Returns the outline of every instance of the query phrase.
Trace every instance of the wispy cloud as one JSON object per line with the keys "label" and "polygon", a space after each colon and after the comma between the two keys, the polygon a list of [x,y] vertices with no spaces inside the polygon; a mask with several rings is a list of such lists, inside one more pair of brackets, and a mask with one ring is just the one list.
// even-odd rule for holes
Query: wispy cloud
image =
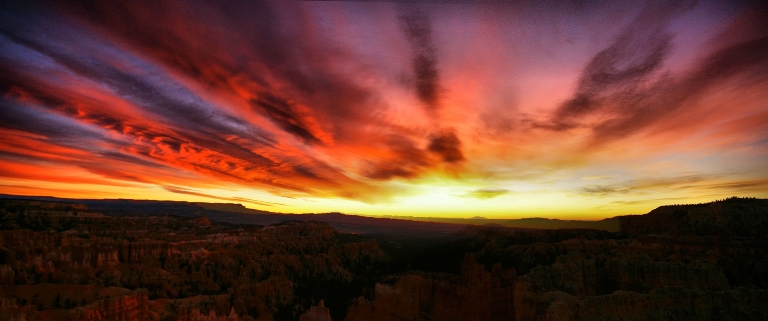
{"label": "wispy cloud", "polygon": [[464,196],[467,197],[481,199],[489,199],[493,198],[509,193],[509,191],[505,189],[495,188],[489,189],[481,189],[475,190],[465,194]]}
{"label": "wispy cloud", "polygon": [[237,202],[243,202],[253,204],[259,206],[284,206],[285,204],[271,202],[267,202],[255,200],[247,198],[239,197],[226,197],[211,195],[181,187],[167,186],[163,186],[164,189],[173,193],[192,195],[207,198],[226,201]]}
{"label": "wispy cloud", "polygon": [[[413,186],[437,177],[457,186],[468,180],[488,186],[532,186],[531,190],[548,190],[568,170],[601,172],[598,167],[634,158],[655,159],[682,152],[671,146],[684,144],[697,170],[671,166],[659,171],[626,167],[627,177],[575,188],[579,197],[626,197],[666,189],[694,189],[711,193],[766,195],[764,180],[768,174],[757,170],[743,177],[716,176],[741,165],[706,160],[727,150],[756,168],[768,134],[768,116],[762,103],[768,83],[768,35],[764,11],[743,4],[702,6],[687,1],[638,5],[608,2],[586,6],[563,5],[554,11],[537,4],[500,6],[466,3],[461,10],[449,5],[263,1],[189,2],[161,1],[150,7],[137,1],[116,1],[4,4],[0,13],[0,175],[6,186],[41,186],[40,191],[108,187],[153,191],[290,209],[300,202],[343,199],[371,204],[396,203]],[[229,188],[259,190],[285,203],[221,196],[208,190]],[[509,194],[506,189],[481,189],[460,196],[487,199]],[[681,23],[703,31],[694,42],[681,38]],[[615,16],[616,34],[606,37],[605,21],[593,17]],[[679,176],[683,172],[702,172],[693,176]]]}
{"label": "wispy cloud", "polygon": [[[673,20],[693,7],[693,3],[682,2],[650,3],[616,38],[610,45],[595,55],[582,71],[577,88],[572,97],[563,103],[547,122],[533,122],[533,127],[559,131],[585,127],[591,129],[592,136],[589,144],[592,148],[619,140],[665,121],[672,114],[695,114],[700,104],[690,103],[711,93],[712,88],[726,85],[738,78],[750,77],[761,82],[766,81],[768,70],[768,34],[764,25],[754,13],[748,13],[741,20],[737,20],[731,28],[738,28],[742,30],[738,41],[717,41],[726,44],[719,47],[714,43],[711,51],[698,61],[685,73],[678,75],[669,74],[668,58],[674,47],[674,36],[668,29]],[[677,126],[697,126],[696,122]]]}
{"label": "wispy cloud", "polygon": [[707,191],[715,190],[721,192],[726,192],[730,191],[734,193],[753,192],[757,191],[762,192],[768,190],[768,179],[758,179],[740,178],[724,175],[701,174],[699,175],[691,175],[651,179],[644,179],[621,182],[603,185],[592,185],[581,187],[578,191],[584,195],[595,196],[605,196],[628,195],[652,191],[660,193],[664,191],[685,190],[692,190]]}

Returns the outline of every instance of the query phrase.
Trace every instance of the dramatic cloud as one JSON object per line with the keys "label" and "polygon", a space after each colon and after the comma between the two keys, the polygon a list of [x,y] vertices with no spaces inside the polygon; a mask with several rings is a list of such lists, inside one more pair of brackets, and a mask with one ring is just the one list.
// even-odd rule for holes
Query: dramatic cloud
{"label": "dramatic cloud", "polygon": [[412,10],[400,16],[402,27],[413,52],[412,65],[414,77],[414,83],[415,91],[420,101],[431,111],[433,111],[438,108],[439,100],[439,76],[437,68],[437,51],[432,39],[432,29],[430,20],[422,11]]}
{"label": "dramatic cloud", "polygon": [[216,196],[198,192],[184,188],[168,186],[164,186],[164,190],[165,189],[173,193],[192,195],[207,198],[226,201],[236,202],[240,203],[243,202],[248,203],[259,206],[266,206],[271,207],[277,205],[285,205],[285,204],[265,202],[239,197],[224,197]]}
{"label": "dramatic cloud", "polygon": [[504,189],[478,189],[480,190],[471,191],[464,196],[468,197],[480,199],[489,199],[497,197],[505,194],[509,192],[508,190]]}
{"label": "dramatic cloud", "polygon": [[428,147],[429,151],[433,152],[441,156],[441,157],[444,162],[451,163],[459,162],[465,159],[460,149],[461,143],[454,130],[444,130],[430,136],[430,142]]}
{"label": "dramatic cloud", "polygon": [[0,193],[80,197],[115,197],[237,202],[284,212],[339,211],[372,214],[496,216],[540,215],[606,216],[606,205],[616,213],[637,213],[666,199],[710,200],[734,195],[766,197],[768,172],[763,163],[768,154],[768,25],[765,8],[714,1],[633,2],[609,1],[580,5],[473,3],[378,3],[287,1],[155,1],[70,1],[7,2],[0,5],[0,178]]}
{"label": "dramatic cloud", "polygon": [[[419,100],[427,107],[427,114],[436,122],[440,122],[438,111],[440,104],[439,89],[440,91],[439,74],[437,68],[437,51],[433,41],[431,21],[423,12],[416,10],[411,10],[400,16],[402,27],[413,52],[412,68],[413,68],[415,91]],[[434,131],[429,137],[428,150],[437,154],[447,163],[456,163],[465,159],[461,149],[461,142],[453,128]]]}
{"label": "dramatic cloud", "polygon": [[581,193],[590,194],[596,196],[605,196],[613,194],[626,194],[635,191],[646,189],[665,189],[684,188],[689,187],[695,184],[699,184],[712,181],[718,177],[711,175],[690,175],[686,176],[682,176],[657,179],[647,179],[635,181],[630,181],[617,184],[607,185],[594,185],[581,188]]}
{"label": "dramatic cloud", "polygon": [[[686,73],[672,76],[664,65],[672,50],[674,38],[669,29],[673,19],[694,8],[691,2],[650,3],[619,35],[612,44],[595,55],[582,71],[576,91],[573,96],[559,107],[550,121],[534,126],[560,131],[585,126],[593,130],[592,144],[597,145],[622,138],[664,121],[671,114],[693,112],[689,110],[677,111],[682,108],[697,108],[688,104],[706,94],[715,86],[728,86],[733,77],[755,75],[768,72],[768,31],[765,21],[750,13],[744,19],[752,23],[751,30],[738,36],[744,38],[714,50],[702,58]],[[736,24],[746,24],[738,20]],[[716,39],[723,43],[725,39]]]}

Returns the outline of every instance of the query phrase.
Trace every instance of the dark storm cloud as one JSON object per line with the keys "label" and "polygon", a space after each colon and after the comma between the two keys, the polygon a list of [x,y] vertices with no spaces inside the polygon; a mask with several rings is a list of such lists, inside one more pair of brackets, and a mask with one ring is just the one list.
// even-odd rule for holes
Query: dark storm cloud
{"label": "dark storm cloud", "polygon": [[433,134],[430,137],[430,141],[428,146],[428,150],[439,155],[445,163],[454,163],[463,161],[465,158],[461,150],[461,142],[453,129],[446,129]]}
{"label": "dark storm cloud", "polygon": [[439,75],[437,67],[437,51],[433,42],[431,21],[422,11],[412,10],[400,16],[402,28],[412,48],[413,53],[412,68],[414,76],[414,88],[418,98],[430,111],[434,111],[439,108]]}

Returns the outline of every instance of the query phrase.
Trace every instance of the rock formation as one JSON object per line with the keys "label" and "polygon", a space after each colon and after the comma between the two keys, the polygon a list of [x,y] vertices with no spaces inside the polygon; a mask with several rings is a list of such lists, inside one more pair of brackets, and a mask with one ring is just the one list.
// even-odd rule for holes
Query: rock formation
{"label": "rock formation", "polygon": [[317,305],[312,307],[305,313],[300,317],[299,321],[332,321],[329,309],[324,306],[323,299]]}
{"label": "rock formation", "polygon": [[[340,232],[324,222],[288,221],[265,226],[228,224],[195,214],[208,213],[197,205],[156,202],[146,206],[137,201],[116,201],[118,216],[104,216],[75,201],[0,200],[0,320],[146,320],[215,321],[290,320],[313,321],[508,320],[768,320],[764,302],[768,302],[768,206],[767,200],[732,198],[712,203],[661,207],[648,214],[613,218],[622,225],[619,232],[583,229],[540,230],[470,227],[454,235],[420,239],[412,232],[374,239]],[[129,215],[143,208],[179,216]]]}
{"label": "rock formation", "polygon": [[448,275],[406,275],[398,279],[395,285],[377,284],[375,288],[375,298],[370,302],[361,297],[348,311],[346,321],[366,320],[386,321],[391,320],[503,320],[504,316],[513,315],[512,286],[515,274],[514,270],[502,271],[499,265],[490,272],[485,271],[483,266],[477,263],[473,255],[467,254],[464,260],[461,274],[458,278]]}
{"label": "rock formation", "polygon": [[148,311],[148,298],[146,292],[139,292],[115,298],[107,299],[98,301],[86,306],[77,308],[68,312],[67,319],[77,321],[89,321],[134,320],[158,320],[156,315],[152,314]]}

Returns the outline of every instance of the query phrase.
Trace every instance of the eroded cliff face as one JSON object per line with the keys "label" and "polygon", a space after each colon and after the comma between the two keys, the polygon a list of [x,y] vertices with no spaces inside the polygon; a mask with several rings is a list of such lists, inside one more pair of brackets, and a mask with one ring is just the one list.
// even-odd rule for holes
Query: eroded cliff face
{"label": "eroded cliff face", "polygon": [[[709,319],[713,315],[704,313],[692,315],[686,310],[673,310],[667,309],[679,305],[712,304],[724,311],[735,308],[728,303],[718,304],[693,298],[697,296],[720,298],[737,292],[728,292],[730,285],[720,269],[706,263],[695,261],[689,263],[679,262],[655,262],[647,257],[623,258],[609,258],[599,272],[594,259],[586,259],[583,255],[574,252],[557,258],[556,262],[550,266],[533,268],[527,275],[518,278],[514,291],[515,311],[515,320],[543,320],[620,319],[631,316],[635,320],[657,320],[656,314],[665,311],[671,314],[665,317],[671,319],[677,318],[688,319],[693,316],[693,320]],[[620,289],[608,295],[597,295],[601,289],[597,284],[601,281],[609,283],[608,288]],[[749,292],[746,296],[760,296],[764,294]],[[746,304],[751,309],[759,306]]]}
{"label": "eroded cliff face", "polygon": [[4,298],[0,298],[0,320],[7,321],[18,321],[35,320],[38,313],[33,305],[19,305],[15,299],[2,297]]}
{"label": "eroded cliff face", "polygon": [[[79,321],[100,321],[123,320],[129,321],[148,320],[158,320],[157,314],[150,314],[148,307],[148,299],[146,291],[138,291],[140,292],[114,298],[97,301],[91,304],[68,311],[66,318],[70,320]],[[42,313],[41,319],[45,317],[45,313]]]}
{"label": "eroded cliff face", "polygon": [[[267,320],[380,320],[672,320],[768,320],[763,302],[768,302],[768,227],[760,232],[768,213],[768,201],[732,199],[723,202],[659,208],[646,216],[621,217],[621,233],[581,229],[559,230],[519,230],[473,227],[448,240],[425,247],[410,238],[378,241],[336,231],[325,223],[292,221],[268,226],[235,226],[213,222],[206,218],[150,217],[105,217],[76,204],[39,202],[26,205],[23,201],[0,202],[0,321],[9,320]],[[416,255],[401,255],[415,248],[424,249]]]}
{"label": "eroded cliff face", "polygon": [[[62,285],[41,284],[33,286],[3,286],[4,296],[9,296],[0,300],[0,320],[68,320],[87,321],[98,320],[102,321],[113,320],[135,321],[142,320],[159,320],[156,314],[149,311],[148,299],[146,291],[132,291],[121,288],[111,288],[89,289],[85,286],[81,286],[74,290],[68,289]],[[82,298],[82,301],[74,302],[78,298]],[[87,289],[92,291],[86,294]]]}
{"label": "eroded cliff face", "polygon": [[213,223],[206,218],[141,217],[105,217],[91,212],[88,216],[74,215],[74,211],[88,212],[87,207],[36,202],[14,201],[0,208],[0,297],[6,298],[4,311],[25,319],[127,320],[226,320],[236,316],[238,320],[295,320],[310,307],[305,297],[328,297],[332,304],[346,308],[348,300],[333,293],[362,291],[356,284],[368,282],[367,270],[387,258],[375,241],[339,233],[325,223],[307,222],[288,222],[267,227],[255,226],[232,226]]}
{"label": "eroded cliff face", "polygon": [[230,309],[228,314],[221,315],[217,315],[216,309],[211,309],[206,313],[201,312],[200,308],[194,307],[189,307],[191,308],[184,309],[176,315],[176,320],[179,321],[240,321],[240,316],[236,313],[234,308]]}
{"label": "eroded cliff face", "polygon": [[[738,320],[763,320],[768,315],[762,303],[768,291],[731,286],[720,268],[701,261],[683,262],[655,262],[648,257],[632,258],[610,258],[605,265],[598,267],[597,260],[575,252],[557,257],[553,265],[535,267],[523,276],[516,277],[514,270],[503,270],[496,264],[490,274],[479,264],[465,263],[460,277],[409,275],[401,276],[394,285],[377,284],[373,301],[360,298],[349,309],[346,320],[515,320],[519,321],[538,320],[710,320],[728,316],[738,316]],[[621,289],[608,294],[601,294],[599,282],[610,282],[609,287]]]}
{"label": "eroded cliff face", "polygon": [[538,320],[555,321],[590,320],[724,320],[768,320],[768,310],[764,305],[768,297],[768,291],[764,290],[741,288],[722,291],[706,291],[686,289],[681,287],[666,287],[645,294],[629,291],[618,291],[609,295],[592,296],[581,299],[573,297],[566,297],[551,304]]}
{"label": "eroded cliff face", "polygon": [[721,201],[702,204],[686,205],[674,205],[662,206],[644,215],[619,216],[621,231],[632,236],[647,234],[705,235],[733,235],[753,237],[758,236],[765,236],[768,225],[768,216],[764,215],[767,209],[765,200],[751,199],[730,198]]}
{"label": "eroded cliff face", "polygon": [[361,296],[355,304],[349,308],[346,320],[350,321],[365,320],[387,321],[392,320],[504,320],[505,316],[513,315],[512,287],[515,277],[514,269],[502,270],[500,266],[495,266],[491,272],[486,271],[483,266],[477,263],[473,255],[469,254],[465,256],[461,276],[441,275],[406,275],[398,279],[395,285],[377,284],[375,288],[375,298],[370,302]]}
{"label": "eroded cliff face", "polygon": [[321,300],[317,306],[313,306],[305,313],[300,317],[299,321],[332,321],[329,309],[324,306],[323,300]]}
{"label": "eroded cliff face", "polygon": [[[500,229],[479,231],[471,240],[443,247],[447,249],[458,247],[477,254],[477,258],[488,266],[495,262],[518,269],[522,276],[507,275],[504,282],[488,281],[497,279],[502,268],[496,265],[489,274],[481,265],[464,263],[461,276],[403,275],[391,285],[377,285],[373,300],[358,299],[349,310],[347,320],[639,320],[711,320],[716,319],[765,320],[767,310],[763,305],[766,292],[768,249],[765,232],[760,233],[750,222],[762,227],[768,214],[766,201],[748,199],[730,199],[723,202],[698,205],[662,207],[645,216],[622,217],[623,232],[617,233],[581,230],[506,232]],[[465,300],[465,305],[445,299],[445,293],[450,293],[456,301]]]}

